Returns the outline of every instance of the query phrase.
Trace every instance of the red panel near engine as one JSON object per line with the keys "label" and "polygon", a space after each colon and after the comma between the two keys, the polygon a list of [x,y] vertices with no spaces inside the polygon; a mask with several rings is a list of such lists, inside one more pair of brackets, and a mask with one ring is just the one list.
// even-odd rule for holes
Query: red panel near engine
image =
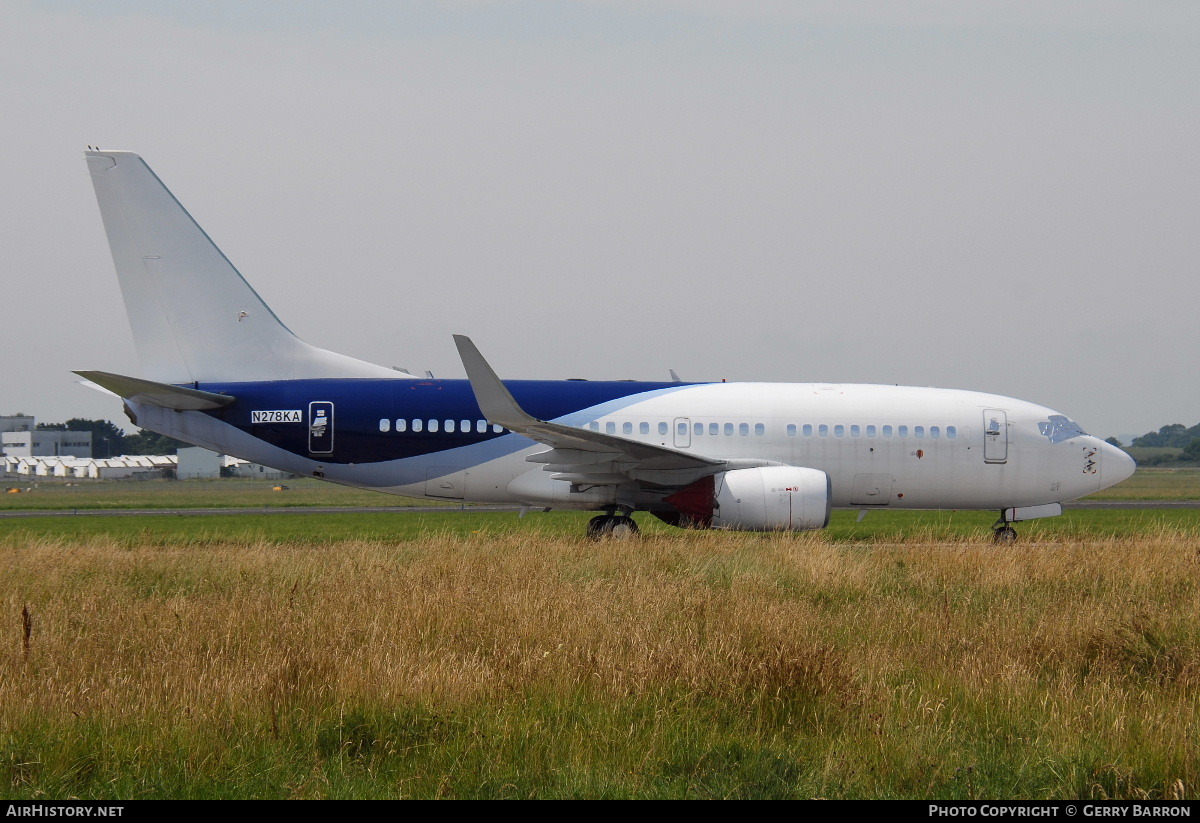
{"label": "red panel near engine", "polygon": [[699,480],[662,500],[675,507],[680,513],[688,518],[697,526],[710,527],[715,507],[715,477],[711,475]]}

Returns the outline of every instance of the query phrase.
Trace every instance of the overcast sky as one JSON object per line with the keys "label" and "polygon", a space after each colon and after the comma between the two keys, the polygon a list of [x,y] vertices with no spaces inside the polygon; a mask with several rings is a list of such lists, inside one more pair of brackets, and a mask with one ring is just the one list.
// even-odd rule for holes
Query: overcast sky
{"label": "overcast sky", "polygon": [[139,152],[288,326],[312,343],[374,362],[463,377],[450,333],[470,334],[503,378],[666,378],[671,367],[685,379],[875,382],[970,388],[1014,396],[1063,410],[1099,436],[1142,433],[1170,422],[1200,423],[1196,354],[1200,349],[1200,2],[764,2],[655,0],[579,2],[4,2],[0,39],[0,134],[5,160],[0,212],[3,295],[0,413],[26,412],[48,423],[79,415],[124,421],[118,402],[76,385],[72,369],[140,372],[82,153],[87,144]]}

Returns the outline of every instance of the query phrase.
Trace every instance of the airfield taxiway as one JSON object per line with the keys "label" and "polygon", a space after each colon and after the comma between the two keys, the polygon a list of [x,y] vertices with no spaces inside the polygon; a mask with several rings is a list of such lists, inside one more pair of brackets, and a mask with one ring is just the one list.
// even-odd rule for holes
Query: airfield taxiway
{"label": "airfield taxiway", "polygon": [[[221,515],[306,514],[377,513],[427,513],[456,511],[469,512],[520,512],[520,506],[472,505],[468,506],[308,506],[278,507],[125,509],[77,509],[18,510],[0,511],[0,519],[13,518],[89,516],[119,517],[128,516],[167,515],[190,516]],[[1107,501],[1082,501],[1064,504],[1064,510],[1078,509],[1200,509],[1200,500],[1168,501]]]}

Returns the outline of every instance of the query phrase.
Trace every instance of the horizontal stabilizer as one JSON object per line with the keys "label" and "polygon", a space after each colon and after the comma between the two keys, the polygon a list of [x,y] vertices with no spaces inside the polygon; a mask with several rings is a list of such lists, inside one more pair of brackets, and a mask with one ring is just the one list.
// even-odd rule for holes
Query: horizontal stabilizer
{"label": "horizontal stabilizer", "polygon": [[236,402],[236,397],[193,389],[100,371],[74,371],[80,376],[118,395],[124,399],[179,411],[188,410],[210,410],[224,407]]}

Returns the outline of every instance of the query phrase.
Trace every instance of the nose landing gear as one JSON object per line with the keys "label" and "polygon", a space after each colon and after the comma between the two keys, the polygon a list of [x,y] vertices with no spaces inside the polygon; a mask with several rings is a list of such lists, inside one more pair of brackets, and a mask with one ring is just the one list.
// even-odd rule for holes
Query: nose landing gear
{"label": "nose landing gear", "polygon": [[1018,536],[1016,530],[1004,516],[1004,512],[1002,510],[1000,519],[992,526],[994,543],[1011,543],[1016,542]]}

